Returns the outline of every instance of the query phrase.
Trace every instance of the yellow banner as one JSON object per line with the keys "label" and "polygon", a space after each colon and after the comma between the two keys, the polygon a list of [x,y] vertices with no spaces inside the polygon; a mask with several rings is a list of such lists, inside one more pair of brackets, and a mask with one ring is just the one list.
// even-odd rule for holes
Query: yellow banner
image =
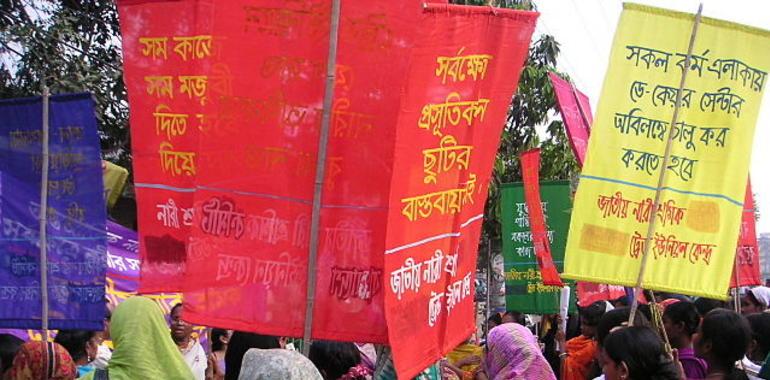
{"label": "yellow banner", "polygon": [[[677,124],[670,126],[694,22],[694,15],[625,3],[616,34],[585,164],[576,196],[566,251],[564,277],[577,280],[632,286],[636,284],[650,218],[654,211],[657,215],[643,286],[649,289],[718,298],[726,298],[736,248],[755,125],[770,64],[770,32],[703,17],[697,32],[693,53],[682,94],[682,104]],[[660,170],[666,170],[659,207],[652,211]],[[664,166],[665,146],[669,131],[674,135],[670,159]]]}
{"label": "yellow banner", "polygon": [[122,167],[107,161],[102,161],[105,198],[108,209],[113,207],[121,195],[125,186],[128,175],[128,170]]}

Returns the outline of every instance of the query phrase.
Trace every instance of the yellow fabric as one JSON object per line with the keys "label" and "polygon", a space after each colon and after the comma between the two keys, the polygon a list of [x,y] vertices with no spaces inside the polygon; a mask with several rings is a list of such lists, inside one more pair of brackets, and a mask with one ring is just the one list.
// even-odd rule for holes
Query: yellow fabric
{"label": "yellow fabric", "polygon": [[[454,365],[461,360],[468,357],[472,356],[476,356],[483,357],[484,352],[482,347],[472,344],[464,344],[459,346],[449,353],[447,355],[447,360]],[[463,371],[472,372],[478,368],[478,364],[474,365],[468,365],[460,367]]]}
{"label": "yellow fabric", "polygon": [[[115,349],[108,365],[109,380],[154,379],[191,380],[193,376],[177,347],[174,343],[160,309],[151,299],[140,296],[135,296],[128,299],[116,307],[111,319],[110,334],[115,345]],[[88,380],[92,380],[94,371],[82,378]]]}
{"label": "yellow fabric", "polygon": [[[703,17],[696,36],[691,67],[684,86],[685,103],[680,112],[661,196],[662,207],[656,221],[643,288],[725,299],[736,249],[755,125],[770,66],[770,32]],[[630,286],[636,283],[649,222],[649,209],[654,199],[675,102],[694,21],[693,15],[626,3],[619,23],[589,145],[587,156],[576,195],[566,252],[564,278]]]}
{"label": "yellow fabric", "polygon": [[128,170],[122,167],[106,161],[103,161],[103,177],[105,196],[108,208],[113,207],[122,193],[128,177]]}

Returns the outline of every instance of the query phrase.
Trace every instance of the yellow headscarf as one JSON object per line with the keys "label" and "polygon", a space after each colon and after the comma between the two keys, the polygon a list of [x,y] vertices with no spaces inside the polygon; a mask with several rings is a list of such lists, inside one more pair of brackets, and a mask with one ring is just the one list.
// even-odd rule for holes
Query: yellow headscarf
{"label": "yellow headscarf", "polygon": [[[139,296],[135,296],[121,303],[115,310],[111,318],[110,333],[115,349],[108,365],[109,380],[154,379],[182,380],[192,380],[193,376],[177,347],[171,339],[170,332],[159,307],[150,299]],[[82,379],[93,379],[93,371]]]}

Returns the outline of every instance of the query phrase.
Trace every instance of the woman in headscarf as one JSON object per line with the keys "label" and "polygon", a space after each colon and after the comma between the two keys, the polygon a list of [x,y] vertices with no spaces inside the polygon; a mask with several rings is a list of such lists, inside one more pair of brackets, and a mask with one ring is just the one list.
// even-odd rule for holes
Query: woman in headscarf
{"label": "woman in headscarf", "polygon": [[748,290],[746,294],[741,301],[741,311],[743,315],[746,315],[763,312],[770,306],[770,288],[763,286],[758,286]]}
{"label": "woman in headscarf", "polygon": [[564,352],[559,355],[561,359],[561,366],[560,375],[563,380],[582,380],[588,378],[594,365],[595,357],[597,350],[597,343],[595,338],[597,326],[607,307],[606,301],[599,301],[579,310],[581,335],[566,341],[563,332],[559,331],[557,334],[557,341]]}
{"label": "woman in headscarf", "polygon": [[235,331],[231,336],[225,356],[226,371],[225,374],[225,380],[238,380],[244,356],[249,350],[254,348],[261,349],[271,349],[280,348],[280,343],[278,338],[271,336],[257,334],[245,332]]}
{"label": "woman in headscarf", "polygon": [[13,363],[7,375],[7,379],[12,380],[74,380],[77,376],[77,369],[74,362],[65,348],[58,344],[52,342],[33,341],[23,344],[19,351],[14,358]]}
{"label": "woman in headscarf", "polygon": [[555,375],[540,350],[536,337],[525,327],[515,323],[507,323],[496,327],[489,332],[487,344],[487,351],[485,361],[485,374],[481,373],[476,378],[484,378],[484,374],[491,380],[526,379],[555,380]]}
{"label": "woman in headscarf", "polygon": [[340,379],[351,380],[364,380],[371,379],[372,371],[362,361],[360,352],[354,343],[346,342],[322,341],[314,341],[310,348],[308,357],[319,371],[325,380],[336,380]]}
{"label": "woman in headscarf", "polygon": [[[128,299],[116,307],[111,318],[110,334],[115,348],[106,371],[107,379],[116,380],[151,379],[186,380],[193,380],[193,375],[171,337],[169,328],[159,307],[150,299],[139,296],[135,296]],[[96,370],[83,377],[84,380],[102,379],[105,373],[101,370]]]}
{"label": "woman in headscarf", "polygon": [[270,380],[274,379],[291,380],[323,380],[322,376],[310,360],[297,352],[283,349],[249,349],[244,356],[238,380]]}

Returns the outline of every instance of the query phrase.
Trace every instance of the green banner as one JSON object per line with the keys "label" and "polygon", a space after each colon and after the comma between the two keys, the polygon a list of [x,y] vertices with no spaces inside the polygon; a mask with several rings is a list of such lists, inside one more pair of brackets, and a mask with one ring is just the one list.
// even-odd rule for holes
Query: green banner
{"label": "green banner", "polygon": [[[542,282],[531,240],[528,213],[524,196],[523,183],[503,184],[501,191],[501,200],[504,267],[507,309],[530,314],[556,314],[559,310],[560,287],[545,286]],[[563,261],[570,222],[571,203],[569,181],[553,181],[540,183],[540,194],[547,225],[553,260],[560,273],[563,269]],[[575,282],[564,282],[572,288],[570,303],[570,312],[575,310]]]}

